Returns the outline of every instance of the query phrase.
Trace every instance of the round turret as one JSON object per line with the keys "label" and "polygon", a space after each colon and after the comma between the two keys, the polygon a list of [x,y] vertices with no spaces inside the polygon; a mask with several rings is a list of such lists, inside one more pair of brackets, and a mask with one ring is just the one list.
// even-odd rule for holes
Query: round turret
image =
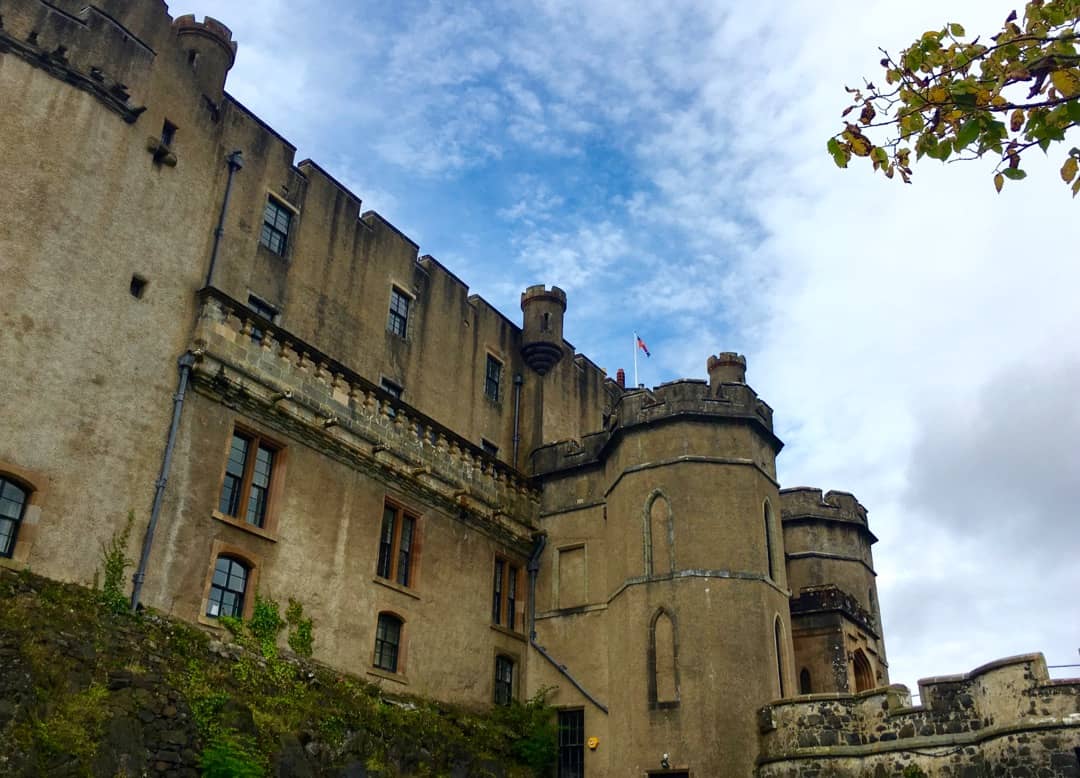
{"label": "round turret", "polygon": [[742,355],[732,352],[723,352],[717,355],[709,357],[707,361],[707,369],[709,377],[710,387],[715,391],[718,386],[723,383],[734,383],[745,384],[746,358]]}
{"label": "round turret", "polygon": [[172,25],[188,63],[194,72],[197,82],[203,93],[217,103],[223,98],[226,76],[235,61],[237,45],[232,39],[232,32],[227,26],[209,16],[202,22],[196,21],[195,15],[189,14],[176,18]]}
{"label": "round turret", "polygon": [[535,285],[527,288],[521,295],[521,307],[523,314],[523,329],[521,353],[529,367],[541,375],[545,374],[563,357],[563,321],[567,300],[565,292],[556,286],[549,290],[543,285]]}

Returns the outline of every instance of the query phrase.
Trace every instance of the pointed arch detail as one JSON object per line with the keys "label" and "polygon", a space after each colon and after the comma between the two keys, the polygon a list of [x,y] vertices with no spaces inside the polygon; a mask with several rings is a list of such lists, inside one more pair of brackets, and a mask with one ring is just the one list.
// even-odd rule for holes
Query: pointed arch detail
{"label": "pointed arch detail", "polygon": [[654,614],[650,621],[648,651],[649,704],[651,709],[660,709],[673,708],[679,705],[679,692],[678,639],[677,623],[673,612],[665,607],[660,607]]}
{"label": "pointed arch detail", "polygon": [[649,495],[645,503],[642,517],[643,529],[643,542],[644,572],[646,576],[656,576],[670,574],[675,568],[675,540],[673,515],[670,501],[661,489],[655,489]]}

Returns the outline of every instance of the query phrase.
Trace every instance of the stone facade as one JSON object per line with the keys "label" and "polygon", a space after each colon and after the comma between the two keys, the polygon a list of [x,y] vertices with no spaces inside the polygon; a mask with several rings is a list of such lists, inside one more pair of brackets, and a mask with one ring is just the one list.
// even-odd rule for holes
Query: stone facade
{"label": "stone facade", "polygon": [[316,658],[398,691],[480,706],[549,689],[565,732],[563,775],[617,776],[750,775],[758,755],[758,709],[801,692],[839,694],[886,686],[889,680],[866,511],[850,493],[779,488],[771,408],[745,383],[746,359],[730,352],[708,358],[708,378],[627,390],[564,338],[565,292],[539,284],[523,291],[520,322],[508,319],[311,160],[294,163],[295,148],[223,90],[238,49],[228,28],[212,19],[172,18],[161,0],[0,0],[0,166],[5,178],[0,211],[0,398],[0,479],[21,498],[15,535],[0,561],[64,580],[91,582],[99,563],[98,550],[134,511],[143,543],[140,602],[218,632],[220,613],[250,613],[255,591],[301,600],[319,625]]}

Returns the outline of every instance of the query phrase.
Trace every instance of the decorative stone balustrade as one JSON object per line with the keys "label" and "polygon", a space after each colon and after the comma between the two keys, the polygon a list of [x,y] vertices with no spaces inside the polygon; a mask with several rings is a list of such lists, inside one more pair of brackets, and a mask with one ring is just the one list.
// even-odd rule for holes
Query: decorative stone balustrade
{"label": "decorative stone balustrade", "polygon": [[289,434],[350,465],[406,481],[425,492],[461,519],[480,522],[485,529],[527,546],[538,507],[538,492],[529,479],[431,418],[419,412],[354,371],[214,288],[200,290],[201,304],[192,346],[198,358],[194,371],[196,387],[204,393],[215,395]]}

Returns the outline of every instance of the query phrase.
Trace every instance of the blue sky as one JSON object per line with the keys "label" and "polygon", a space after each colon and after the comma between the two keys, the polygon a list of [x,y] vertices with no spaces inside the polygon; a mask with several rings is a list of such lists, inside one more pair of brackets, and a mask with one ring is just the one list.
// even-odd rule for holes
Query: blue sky
{"label": "blue sky", "polygon": [[566,338],[610,373],[632,364],[631,334],[636,328],[654,354],[640,363],[642,382],[653,385],[682,376],[704,378],[707,355],[733,349],[748,355],[750,382],[775,409],[779,435],[788,443],[779,463],[782,483],[853,491],[870,510],[893,680],[913,685],[918,677],[964,671],[1000,656],[1043,649],[1052,664],[1080,662],[1080,518],[1077,514],[1080,423],[1080,257],[1074,237],[1078,206],[1057,177],[1060,155],[1026,164],[1030,178],[995,195],[987,165],[922,163],[908,188],[858,169],[838,171],[823,150],[846,103],[842,85],[877,75],[878,45],[895,51],[927,29],[958,20],[970,31],[994,32],[1012,6],[973,0],[892,3],[555,0],[504,3],[275,0],[173,2],[171,12],[213,15],[232,27],[240,52],[228,84],[229,91],[344,183],[514,320],[520,291],[532,283],[560,284],[569,293]]}

